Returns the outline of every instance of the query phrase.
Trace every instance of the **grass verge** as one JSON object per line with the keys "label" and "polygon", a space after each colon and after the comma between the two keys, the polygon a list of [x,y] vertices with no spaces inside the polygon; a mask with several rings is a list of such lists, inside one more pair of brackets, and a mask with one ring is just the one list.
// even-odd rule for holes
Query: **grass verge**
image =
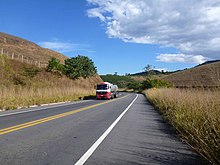
{"label": "grass verge", "polygon": [[89,90],[90,89],[85,89],[72,86],[74,87],[58,87],[38,88],[36,89],[32,87],[30,88],[23,87],[19,87],[1,88],[0,93],[0,109],[8,110],[11,109],[15,109],[19,107],[28,107],[32,105],[38,105],[46,103],[50,103],[68,101],[73,101],[77,100],[82,99],[87,96],[92,95],[95,93],[93,89]]}
{"label": "grass verge", "polygon": [[195,90],[167,89],[152,89],[144,91],[144,92],[148,99],[163,115],[177,130],[180,134],[183,139],[189,144],[199,153],[211,163],[214,164],[220,164],[220,116],[219,118],[220,110],[220,91]]}

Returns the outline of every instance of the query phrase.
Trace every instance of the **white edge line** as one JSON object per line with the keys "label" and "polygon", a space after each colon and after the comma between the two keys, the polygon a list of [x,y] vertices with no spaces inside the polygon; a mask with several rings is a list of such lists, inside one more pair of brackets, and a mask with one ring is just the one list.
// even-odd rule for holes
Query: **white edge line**
{"label": "white edge line", "polygon": [[102,135],[87,151],[75,164],[76,165],[83,165],[89,158],[97,148],[107,136],[115,126],[120,120],[133,104],[136,100],[138,98],[138,94],[137,93],[135,98],[129,105],[120,115],[111,125]]}
{"label": "white edge line", "polygon": [[44,110],[53,108],[60,107],[64,106],[69,105],[80,103],[88,102],[91,100],[84,100],[82,101],[75,102],[69,103],[67,104],[63,103],[60,105],[56,105],[52,104],[54,105],[49,105],[46,107],[40,107],[36,109],[27,110],[18,112],[14,112],[5,114],[0,114],[0,118],[1,117],[13,115],[21,114],[30,112]]}

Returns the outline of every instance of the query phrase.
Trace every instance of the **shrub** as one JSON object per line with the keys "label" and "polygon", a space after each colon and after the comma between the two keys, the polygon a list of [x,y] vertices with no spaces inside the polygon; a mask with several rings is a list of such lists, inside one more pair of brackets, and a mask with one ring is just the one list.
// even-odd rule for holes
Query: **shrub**
{"label": "shrub", "polygon": [[36,67],[24,67],[22,75],[28,77],[32,78],[37,75],[38,72],[40,72],[40,69]]}
{"label": "shrub", "polygon": [[139,82],[136,81],[128,83],[127,87],[130,89],[132,89],[140,91],[142,88],[142,84]]}
{"label": "shrub", "polygon": [[164,80],[158,79],[148,79],[150,78],[146,79],[146,80],[142,82],[142,87],[143,89],[156,88],[168,88],[172,87],[172,84],[171,83]]}

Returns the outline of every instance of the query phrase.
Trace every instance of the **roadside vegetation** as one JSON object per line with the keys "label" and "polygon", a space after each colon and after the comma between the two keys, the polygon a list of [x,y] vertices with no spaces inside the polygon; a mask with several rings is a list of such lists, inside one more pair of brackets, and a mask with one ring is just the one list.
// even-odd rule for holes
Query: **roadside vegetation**
{"label": "roadside vegetation", "polygon": [[137,81],[133,80],[130,76],[126,76],[114,75],[108,74],[107,75],[103,75],[99,76],[101,77],[103,81],[108,82],[110,82],[114,84],[117,84],[119,88],[121,88],[126,89],[129,83],[133,83]]}
{"label": "roadside vegetation", "polygon": [[105,81],[110,82],[114,84],[117,84],[119,88],[123,89],[126,91],[131,91],[131,90],[136,92],[140,92],[147,88],[154,88],[168,87],[172,87],[172,84],[167,81],[161,79],[155,78],[151,76],[145,77],[131,76],[127,76],[113,75],[107,74],[109,75],[102,75],[100,76],[104,82]]}
{"label": "roadside vegetation", "polygon": [[180,134],[183,139],[189,144],[199,153],[213,164],[220,164],[220,120],[219,116],[220,112],[220,90],[213,91],[213,90],[180,89],[176,89],[172,88],[168,89],[160,89],[153,88],[144,91],[149,101],[162,113],[166,120],[170,122],[176,129]]}
{"label": "roadside vegetation", "polygon": [[95,95],[94,85],[102,80],[100,78],[96,73],[96,69],[93,64],[91,60],[83,56],[79,56],[89,61],[93,67],[94,71],[88,73],[83,72],[84,76],[80,75],[74,75],[74,77],[70,77],[66,75],[61,72],[59,67],[62,65],[61,69],[64,65],[60,64],[58,60],[54,59],[50,61],[56,61],[61,65],[55,68],[56,65],[52,65],[54,67],[48,68],[52,66],[48,65],[47,69],[35,67],[35,66],[24,63],[18,62],[20,61],[11,60],[4,56],[0,56],[0,109],[15,109],[19,107],[27,107],[31,105],[38,105],[46,103],[79,100],[77,99],[82,99],[86,96]]}

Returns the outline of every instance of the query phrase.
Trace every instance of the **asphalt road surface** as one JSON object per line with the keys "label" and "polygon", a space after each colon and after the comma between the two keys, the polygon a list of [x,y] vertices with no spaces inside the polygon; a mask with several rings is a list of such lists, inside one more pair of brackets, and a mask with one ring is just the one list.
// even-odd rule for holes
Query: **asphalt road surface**
{"label": "asphalt road surface", "polygon": [[48,106],[19,110],[0,112],[0,165],[55,165],[92,164],[96,165],[113,164],[123,164],[127,165],[142,164],[163,164],[167,165],[174,164],[203,164],[203,160],[187,145],[178,139],[172,128],[164,122],[159,114],[148,102],[142,94],[134,94],[122,93],[119,98],[111,100],[92,100]]}

